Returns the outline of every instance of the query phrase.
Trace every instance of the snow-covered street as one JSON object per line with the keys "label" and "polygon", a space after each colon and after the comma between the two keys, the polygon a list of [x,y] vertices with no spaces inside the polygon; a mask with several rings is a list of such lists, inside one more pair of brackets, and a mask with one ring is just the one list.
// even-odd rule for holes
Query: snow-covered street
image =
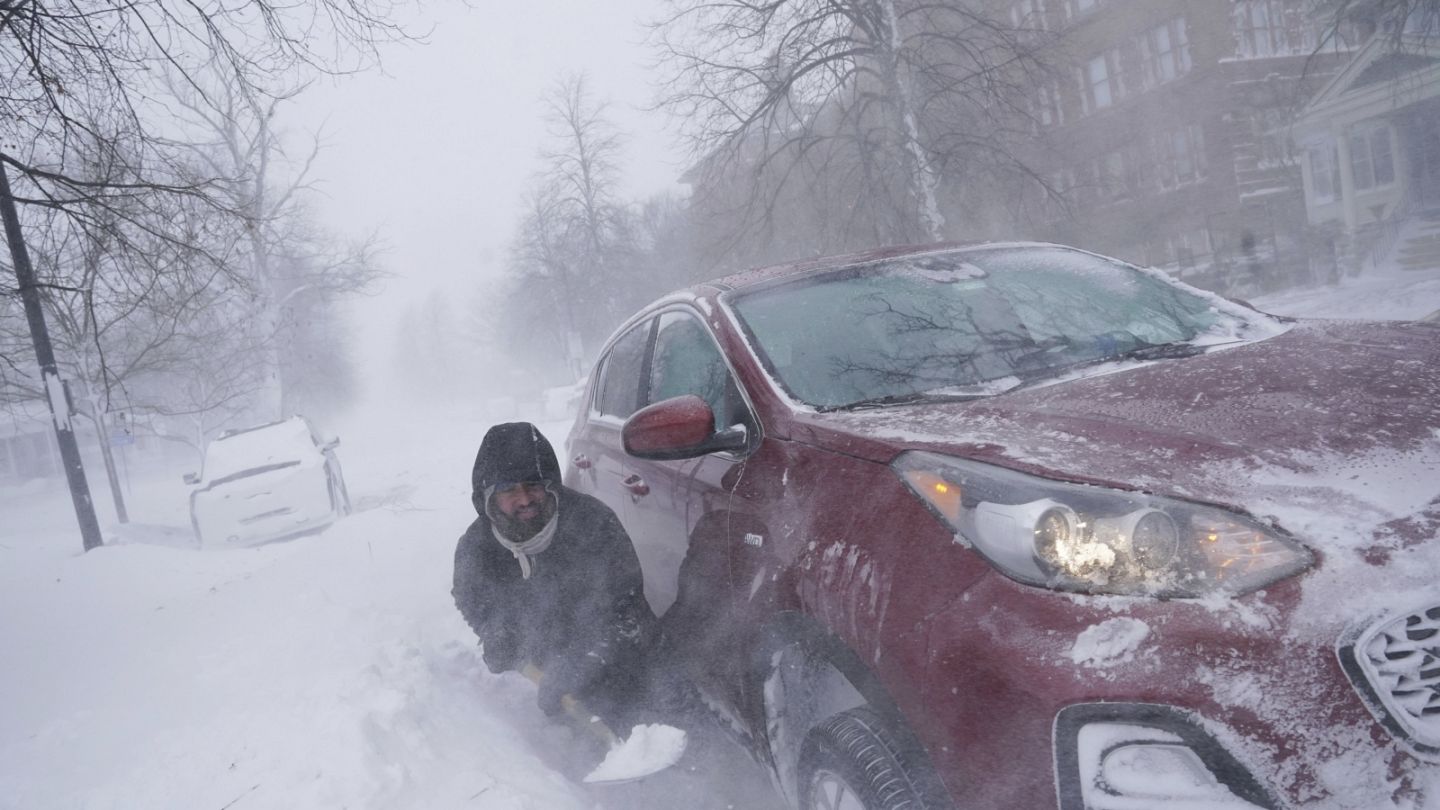
{"label": "snow-covered street", "polygon": [[[534,706],[534,687],[522,677],[489,675],[449,595],[454,541],[472,518],[468,487],[473,451],[487,424],[453,414],[444,432],[430,419],[385,420],[343,431],[343,455],[357,512],[319,535],[242,550],[196,551],[186,534],[185,489],[179,480],[134,482],[130,527],[103,516],[109,546],[82,555],[62,482],[4,494],[0,532],[0,647],[5,650],[0,686],[7,705],[0,733],[0,808],[550,808],[631,806],[647,786],[584,789],[567,758],[581,753],[568,729],[548,724]],[[734,796],[770,790],[757,771],[722,777]],[[565,425],[545,426],[561,436]]]}
{"label": "snow-covered street", "polygon": [[[129,526],[114,521],[102,475],[90,477],[108,544],[83,555],[62,479],[0,491],[0,696],[0,808],[124,808],[220,810],[230,808],[552,808],[698,806],[703,793],[718,807],[758,808],[776,801],[763,774],[735,757],[719,757],[706,773],[613,788],[584,788],[575,776],[579,747],[568,729],[546,722],[534,706],[534,687],[522,677],[489,675],[449,595],[454,542],[472,518],[468,477],[476,446],[491,420],[483,414],[452,410],[427,413],[363,408],[337,430],[356,513],[319,534],[245,550],[198,550],[192,546],[181,477],[131,481]],[[1279,313],[1414,317],[1440,308],[1440,277],[1394,271],[1382,280],[1366,278],[1299,295],[1269,296],[1256,303]],[[541,426],[559,447],[569,425],[551,421]]]}

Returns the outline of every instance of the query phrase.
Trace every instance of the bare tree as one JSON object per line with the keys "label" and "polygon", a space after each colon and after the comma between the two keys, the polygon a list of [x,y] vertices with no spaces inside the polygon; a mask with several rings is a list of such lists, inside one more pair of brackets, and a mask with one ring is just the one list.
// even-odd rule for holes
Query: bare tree
{"label": "bare tree", "polygon": [[[122,198],[75,204],[76,217],[49,208],[29,211],[37,280],[53,328],[58,359],[67,379],[79,380],[105,402],[132,381],[167,367],[177,356],[197,351],[186,334],[188,322],[205,317],[227,290],[227,261],[235,245],[227,227],[214,216],[214,211],[193,197]],[[33,369],[15,367],[9,377],[0,377],[0,401],[40,397],[43,384]],[[27,330],[0,330],[0,352],[17,353],[29,338]]]}
{"label": "bare tree", "polygon": [[718,192],[717,199],[701,194],[700,204],[731,212],[740,229],[760,230],[814,196],[793,191],[825,189],[825,209],[810,217],[820,222],[853,221],[861,243],[933,241],[958,233],[946,224],[946,193],[955,196],[986,170],[1027,171],[1011,137],[1029,117],[1029,95],[1039,73],[1040,32],[1022,31],[988,16],[980,3],[921,0],[668,0],[669,14],[654,27],[664,78],[660,103],[680,120],[698,163],[693,175],[701,192]]}
{"label": "bare tree", "polygon": [[1440,4],[1433,0],[1317,0],[1315,11],[1325,23],[1317,50],[1317,54],[1353,38],[1363,39],[1376,34],[1389,38],[1392,49],[1403,49],[1408,41],[1414,43],[1430,43],[1440,36]]}
{"label": "bare tree", "polygon": [[[393,0],[304,0],[282,4],[273,0],[139,0],[120,4],[90,0],[0,0],[0,161],[15,171],[14,196],[26,218],[25,232],[59,221],[32,213],[41,210],[56,211],[99,242],[114,238],[117,223],[126,223],[125,234],[143,233],[185,249],[207,249],[211,246],[187,243],[186,225],[153,215],[178,196],[200,201],[217,213],[246,216],[223,191],[229,175],[208,171],[193,161],[194,153],[175,136],[173,98],[164,91],[167,83],[185,88],[191,105],[222,117],[234,111],[236,97],[262,107],[310,74],[351,72],[377,62],[380,46],[409,36],[392,21]],[[18,367],[26,363],[10,349],[0,349],[0,363]],[[213,97],[213,87],[224,87],[228,93]]]}
{"label": "bare tree", "polygon": [[582,373],[587,344],[602,338],[636,303],[637,289],[649,289],[636,281],[636,239],[634,215],[618,194],[618,159],[622,138],[606,117],[604,105],[591,99],[581,75],[561,80],[546,99],[546,119],[551,140],[541,155],[546,168],[527,195],[525,214],[512,251],[511,274],[528,282],[515,288],[515,294],[537,299],[560,340],[561,351],[572,378]]}
{"label": "bare tree", "polygon": [[363,291],[380,275],[376,261],[380,245],[374,236],[351,245],[339,245],[315,226],[304,202],[310,186],[309,171],[320,149],[320,137],[312,137],[302,157],[292,158],[276,122],[280,106],[302,92],[302,86],[267,96],[257,95],[227,73],[212,71],[169,83],[186,125],[185,137],[175,142],[178,149],[192,153],[212,179],[208,194],[233,216],[244,258],[234,268],[237,280],[253,293],[253,330],[265,353],[267,370],[257,408],[265,418],[279,418],[285,411],[284,368],[295,366],[283,355],[294,334],[298,312],[325,305],[336,296]]}
{"label": "bare tree", "polygon": [[[0,5],[0,68],[6,90],[0,94],[0,138],[6,163],[15,168],[35,195],[28,202],[67,209],[78,201],[154,191],[204,193],[205,181],[176,170],[176,158],[166,132],[168,112],[156,95],[156,76],[171,75],[203,92],[191,79],[202,71],[220,72],[245,97],[262,98],[300,72],[348,72],[377,61],[379,45],[408,36],[392,21],[390,0],[306,0],[284,3],[273,0],[136,0],[124,3],[78,0],[58,3],[41,0],[6,0]],[[96,180],[82,170],[93,154],[109,152],[127,162],[124,180]]]}

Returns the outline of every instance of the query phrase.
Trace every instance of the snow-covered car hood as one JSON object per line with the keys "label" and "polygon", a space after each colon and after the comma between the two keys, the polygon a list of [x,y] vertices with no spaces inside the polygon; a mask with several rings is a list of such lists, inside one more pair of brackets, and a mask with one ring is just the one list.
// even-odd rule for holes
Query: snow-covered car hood
{"label": "snow-covered car hood", "polygon": [[1440,328],[1428,324],[1393,322],[1308,321],[1272,338],[1184,359],[1159,361],[972,402],[922,404],[867,411],[799,415],[792,437],[886,463],[902,448],[923,448],[985,461],[1056,479],[1135,489],[1223,505],[1269,520],[1324,554],[1343,554],[1378,566],[1422,540],[1440,537]]}
{"label": "snow-covered car hood", "polygon": [[[1231,507],[1272,523],[1319,553],[1319,561],[1300,580],[1299,599],[1283,633],[1329,647],[1349,627],[1359,627],[1395,611],[1429,610],[1440,602],[1434,571],[1440,571],[1440,329],[1426,324],[1307,321],[1271,339],[1180,360],[1167,360],[977,401],[797,416],[790,438],[885,464],[908,447],[953,454],[1057,479],[1147,491]],[[1215,605],[1258,627],[1277,629],[1262,591],[1260,601],[1218,600]],[[1075,597],[1112,602],[1121,610],[1130,601],[1115,597]]]}

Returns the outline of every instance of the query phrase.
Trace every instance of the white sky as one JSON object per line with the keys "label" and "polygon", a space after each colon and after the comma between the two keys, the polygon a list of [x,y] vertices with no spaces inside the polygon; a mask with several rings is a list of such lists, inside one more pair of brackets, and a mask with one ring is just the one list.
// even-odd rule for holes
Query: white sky
{"label": "white sky", "polygon": [[570,72],[585,71],[594,97],[608,102],[611,121],[628,137],[623,173],[626,197],[637,198],[671,188],[684,166],[664,116],[642,110],[652,99],[650,59],[640,21],[658,13],[659,0],[526,0],[520,3],[446,1],[427,6],[413,30],[433,29],[427,43],[387,48],[380,71],[316,82],[281,121],[296,136],[322,127],[325,147],[312,171],[322,193],[317,201],[322,219],[335,233],[358,236],[377,228],[390,248],[384,264],[394,273],[378,300],[365,301],[358,309],[376,328],[366,328],[367,337],[391,336],[391,316],[438,285],[455,294],[457,306],[469,302],[474,279],[496,276],[503,264],[525,190],[540,166],[539,152],[545,138],[542,98],[555,81]]}

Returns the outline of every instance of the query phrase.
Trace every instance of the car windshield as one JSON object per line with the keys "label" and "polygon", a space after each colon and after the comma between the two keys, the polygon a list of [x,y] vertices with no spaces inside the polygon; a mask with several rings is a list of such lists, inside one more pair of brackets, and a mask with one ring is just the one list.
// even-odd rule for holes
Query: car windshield
{"label": "car windshield", "polygon": [[941,398],[962,399],[997,394],[1031,381],[1055,377],[1070,368],[1125,357],[1152,358],[1200,352],[1199,346],[1246,339],[1266,317],[1167,281],[1159,275],[1083,252],[1058,247],[1036,246],[953,251],[869,263],[741,293],[730,301],[763,363],[793,397],[822,410]]}
{"label": "car windshield", "polygon": [[292,419],[281,422],[239,432],[213,441],[207,446],[203,468],[204,480],[212,482],[246,470],[278,464],[296,463],[311,457],[317,452],[307,423],[298,419]]}

